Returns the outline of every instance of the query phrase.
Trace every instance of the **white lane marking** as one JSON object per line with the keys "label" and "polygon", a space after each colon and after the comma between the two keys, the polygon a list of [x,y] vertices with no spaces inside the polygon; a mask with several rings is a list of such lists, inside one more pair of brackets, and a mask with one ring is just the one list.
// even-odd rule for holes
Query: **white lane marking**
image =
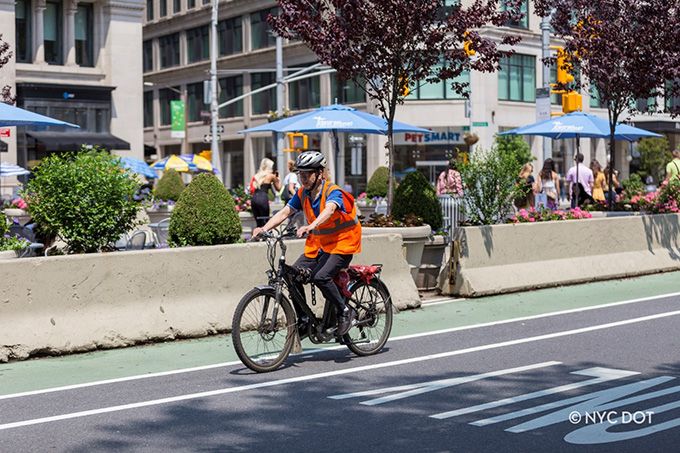
{"label": "white lane marking", "polygon": [[457,302],[464,301],[468,299],[462,298],[447,298],[445,299],[436,299],[430,302],[431,301],[426,301],[421,304],[421,308],[427,308],[427,307]]}
{"label": "white lane marking", "polygon": [[431,415],[430,418],[440,419],[444,419],[503,406],[558,393],[562,393],[576,389],[636,375],[641,374],[638,372],[597,367],[572,372],[571,374],[590,376],[594,377],[594,379],[564,385],[512,397],[506,398],[491,402],[463,408]]}
{"label": "white lane marking", "polygon": [[[581,312],[618,306],[671,297],[680,296],[680,292],[672,293],[629,300],[594,306],[584,307],[509,319],[456,327],[390,338],[388,343],[408,339],[474,329],[489,327],[511,323]],[[186,368],[157,373],[152,373],[77,384],[4,395],[0,395],[0,400],[22,397],[89,387],[126,381],[179,374],[215,368],[231,366],[241,364],[240,360],[198,367]],[[325,348],[319,348],[302,351],[302,355],[342,349],[346,346],[332,346]]]}
{"label": "white lane marking", "polygon": [[558,365],[562,363],[557,361],[550,361],[541,363],[518,367],[484,373],[473,375],[423,382],[406,386],[392,387],[352,393],[329,396],[330,399],[343,399],[377,395],[385,393],[392,393],[394,394],[371,400],[360,402],[360,404],[372,406],[394,401],[442,389],[467,383],[494,377],[515,373]]}
{"label": "white lane marking", "polygon": [[394,361],[320,373],[242,386],[184,395],[98,409],[28,420],[0,425],[0,430],[8,429],[82,417],[131,409],[170,403],[238,392],[299,382],[303,382],[330,377],[421,362],[521,344],[590,332],[663,318],[680,315],[680,310],[669,312],[598,325],[496,343],[406,359],[402,359]]}

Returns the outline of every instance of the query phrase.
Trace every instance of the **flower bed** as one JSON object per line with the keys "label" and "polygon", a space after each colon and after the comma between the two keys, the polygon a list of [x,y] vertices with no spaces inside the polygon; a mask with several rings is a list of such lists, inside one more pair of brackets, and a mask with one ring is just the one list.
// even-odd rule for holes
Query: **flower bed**
{"label": "flower bed", "polygon": [[238,187],[229,190],[234,200],[236,212],[252,212],[251,202],[252,196],[245,190],[243,186],[236,186]]}
{"label": "flower bed", "polygon": [[528,210],[524,209],[520,209],[516,215],[508,219],[508,223],[528,223],[565,220],[590,219],[592,216],[589,212],[577,208],[566,210],[555,210],[545,209],[535,210],[533,207]]}

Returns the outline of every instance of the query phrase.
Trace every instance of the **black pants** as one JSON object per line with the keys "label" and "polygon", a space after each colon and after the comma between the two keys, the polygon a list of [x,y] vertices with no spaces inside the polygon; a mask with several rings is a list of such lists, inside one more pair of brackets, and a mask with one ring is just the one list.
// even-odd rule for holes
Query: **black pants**
{"label": "black pants", "polygon": [[259,189],[258,188],[253,195],[251,202],[251,206],[253,215],[256,221],[256,226],[260,227],[264,226],[269,219],[270,215],[270,209],[268,195],[266,191]]}
{"label": "black pants", "polygon": [[[304,255],[300,256],[293,266],[298,267],[307,268],[311,270],[311,280],[321,291],[326,300],[330,301],[336,309],[337,314],[345,309],[345,303],[343,298],[333,280],[340,270],[348,267],[354,255],[342,255],[328,254],[320,251],[316,258],[309,258]],[[305,294],[302,285],[298,283],[298,288],[301,294]]]}

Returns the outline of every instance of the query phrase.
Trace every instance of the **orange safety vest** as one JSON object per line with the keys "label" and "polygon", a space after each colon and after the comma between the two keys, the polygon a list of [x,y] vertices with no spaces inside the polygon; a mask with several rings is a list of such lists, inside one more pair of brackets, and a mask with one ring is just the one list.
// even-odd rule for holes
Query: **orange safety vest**
{"label": "orange safety vest", "polygon": [[[337,209],[326,222],[320,225],[307,236],[304,253],[306,257],[315,258],[318,254],[319,248],[326,253],[347,255],[359,253],[361,249],[361,227],[356,212],[353,196],[328,181],[324,181],[324,185],[321,190],[320,213],[325,209],[327,196],[336,188],[342,192],[345,213],[341,209]],[[317,219],[312,208],[312,201],[302,186],[298,192],[308,225]]]}

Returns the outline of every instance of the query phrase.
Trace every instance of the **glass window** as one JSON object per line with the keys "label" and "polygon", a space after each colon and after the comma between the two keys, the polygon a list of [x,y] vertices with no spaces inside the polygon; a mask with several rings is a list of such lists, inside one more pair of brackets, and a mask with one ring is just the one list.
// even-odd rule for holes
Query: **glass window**
{"label": "glass window", "polygon": [[209,57],[209,25],[205,25],[203,26],[187,30],[186,34],[187,40],[187,52],[188,63],[191,63],[208,59]]}
{"label": "glass window", "polygon": [[[171,125],[171,120],[170,101],[175,100],[180,100],[180,94],[168,88],[160,89],[158,97],[159,99],[160,115],[160,126]],[[178,91],[179,91],[179,87],[172,87]]]}
{"label": "glass window", "polygon": [[241,17],[238,17],[220,21],[218,25],[219,55],[229,55],[242,52],[242,26]]}
{"label": "glass window", "polygon": [[607,106],[600,98],[599,93],[596,87],[592,85],[591,84],[590,91],[590,97],[589,104],[591,108],[607,108]]}
{"label": "glass window", "polygon": [[501,61],[501,68],[498,73],[499,87],[498,92],[499,100],[506,100],[526,102],[535,102],[536,77],[535,56],[515,54]]}
{"label": "glass window", "polygon": [[291,110],[299,110],[320,107],[320,80],[318,76],[289,83],[289,102]]}
{"label": "glass window", "polygon": [[[243,76],[236,76],[232,77],[222,78],[218,80],[220,88],[219,97],[219,102],[220,104],[236,97],[243,95]],[[219,118],[226,118],[243,116],[243,100],[219,109]]]}
{"label": "glass window", "polygon": [[196,0],[187,0],[187,8],[190,9],[195,8],[196,6]]}
{"label": "glass window", "polygon": [[270,14],[274,15],[278,14],[278,8],[271,8],[265,10],[259,11],[250,15],[251,27],[251,49],[254,50],[270,47],[275,45],[276,39],[274,35],[271,31],[269,25],[266,20]]}
{"label": "glass window", "polygon": [[63,64],[62,51],[62,12],[61,3],[48,1],[44,13],[44,48],[45,62],[53,64]]}
{"label": "glass window", "polygon": [[76,63],[81,66],[90,67],[94,67],[93,36],[93,4],[78,4],[75,16],[75,39]]}
{"label": "glass window", "polygon": [[153,70],[153,44],[152,40],[148,40],[143,42],[143,71],[148,72]]}
{"label": "glass window", "polygon": [[[446,79],[438,82],[431,82],[423,81],[416,87],[411,87],[409,94],[406,98],[407,100],[426,99],[432,100],[443,99],[457,100],[465,98],[453,90],[452,85]],[[469,71],[465,71],[455,79],[456,82],[463,83],[469,83],[470,79]]]}
{"label": "glass window", "polygon": [[[523,0],[521,4],[520,9],[523,15],[521,19],[517,21],[518,20],[512,20],[505,23],[505,26],[519,28],[529,28],[528,11],[528,0]],[[502,2],[501,6],[501,10],[506,11],[508,8],[506,2]]]}
{"label": "glass window", "polygon": [[676,109],[676,108],[680,107],[680,97],[676,95],[675,97],[672,92],[673,88],[673,84],[670,80],[665,83],[664,98],[664,106],[666,110]]}
{"label": "glass window", "polygon": [[460,0],[441,0],[442,5],[439,10],[438,15],[439,20],[443,20],[446,19],[455,7],[460,7]]}
{"label": "glass window", "polygon": [[163,17],[167,16],[167,1],[169,0],[159,0],[160,6],[159,16],[162,18]]}
{"label": "glass window", "polygon": [[204,109],[203,96],[203,82],[197,82],[199,83],[188,84],[187,89],[188,111],[187,110],[188,121],[201,121],[200,112]]}
{"label": "glass window", "polygon": [[154,19],[154,0],[146,0],[146,17],[147,21],[153,21]]}
{"label": "glass window", "polygon": [[173,0],[173,13],[177,13],[181,11],[181,0]]}
{"label": "glass window", "polygon": [[96,109],[95,112],[96,127],[96,131],[101,133],[110,131],[110,111],[107,107],[107,109]]}
{"label": "glass window", "polygon": [[143,122],[144,127],[153,127],[154,123],[153,106],[154,108],[153,101],[153,91],[145,91],[143,99],[143,110],[144,108],[143,116]]}
{"label": "glass window", "polygon": [[331,74],[331,92],[333,104],[336,101],[341,104],[364,103],[366,102],[366,93],[362,90],[361,86],[352,80],[340,81],[337,74]]}
{"label": "glass window", "polygon": [[179,65],[180,61],[179,42],[179,33],[173,33],[175,34],[159,37],[160,61],[161,68],[165,68]]}
{"label": "glass window", "polygon": [[[265,114],[275,109],[276,90],[275,86],[269,90],[251,96],[252,102],[252,114]],[[268,72],[266,73],[255,73],[251,74],[251,90],[255,90],[271,84],[275,82],[275,74]]]}
{"label": "glass window", "polygon": [[31,45],[31,4],[30,0],[17,0],[15,7],[16,50],[16,62],[32,62]]}

